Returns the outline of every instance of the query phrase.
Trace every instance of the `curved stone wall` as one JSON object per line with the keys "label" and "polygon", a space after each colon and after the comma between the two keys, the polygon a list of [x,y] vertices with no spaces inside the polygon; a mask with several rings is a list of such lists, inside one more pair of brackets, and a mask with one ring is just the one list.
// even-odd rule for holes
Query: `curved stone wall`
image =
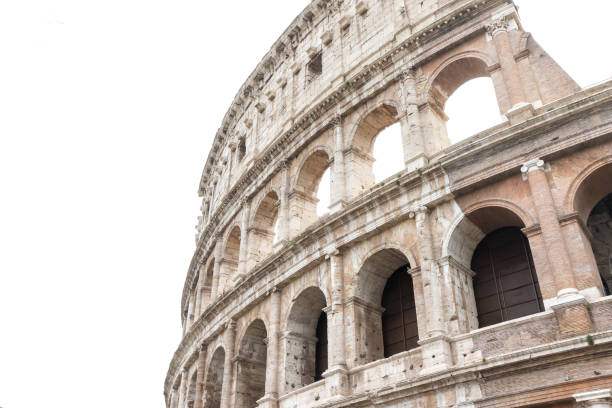
{"label": "curved stone wall", "polygon": [[[216,136],[201,179],[202,213],[198,224],[197,247],[186,278],[181,305],[184,335],[164,382],[167,407],[251,407],[354,406],[422,403],[426,406],[448,406],[505,397],[521,389],[484,387],[478,377],[513,364],[528,364],[522,357],[538,352],[545,361],[565,361],[564,352],[585,353],[584,334],[597,337],[600,349],[610,345],[612,320],[604,316],[612,304],[606,297],[584,218],[611,188],[599,181],[612,160],[612,84],[608,82],[582,91],[523,28],[513,3],[505,0],[313,0],[282,35],[239,91]],[[544,311],[480,329],[471,261],[476,247],[494,230],[519,227],[528,241]],[[449,96],[464,83],[476,77],[491,77],[504,123],[452,146],[446,133],[444,107]],[[386,281],[399,268],[407,268],[413,285],[419,346],[384,359],[385,334],[381,301]],[[372,170],[374,140],[384,128],[400,123],[405,170],[376,185]],[[326,169],[331,172],[330,213],[317,217],[317,187]],[[595,364],[605,373],[612,365],[609,356]],[[328,338],[323,354],[319,339]],[[322,379],[317,381],[324,360]]]}

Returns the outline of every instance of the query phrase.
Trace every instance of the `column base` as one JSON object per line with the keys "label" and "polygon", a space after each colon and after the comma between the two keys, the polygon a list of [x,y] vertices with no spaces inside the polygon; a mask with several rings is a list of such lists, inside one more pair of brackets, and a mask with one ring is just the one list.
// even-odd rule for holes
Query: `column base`
{"label": "column base", "polygon": [[346,207],[346,201],[344,200],[339,200],[330,204],[329,208],[331,214],[339,211]]}
{"label": "column base", "polygon": [[329,396],[333,398],[335,396],[345,396],[350,395],[350,386],[349,382],[348,371],[345,366],[336,366],[330,368],[322,374],[325,381],[326,388]]}
{"label": "column base", "polygon": [[277,408],[278,406],[278,398],[277,394],[273,393],[275,394],[267,394],[263,397],[255,402],[257,402],[257,404],[258,408]]}
{"label": "column base", "polygon": [[424,154],[422,153],[418,155],[411,158],[405,162],[405,167],[409,172],[426,167],[429,163],[429,158]]}
{"label": "column base", "polygon": [[522,122],[535,116],[535,108],[533,104],[524,102],[526,103],[521,103],[514,106],[505,114],[511,125],[514,125]]}
{"label": "column base", "polygon": [[449,369],[452,365],[452,358],[449,338],[444,335],[438,335],[438,336],[427,338],[418,342],[422,349],[422,355],[423,367],[419,375],[429,375]]}
{"label": "column base", "polygon": [[559,291],[557,298],[551,305],[551,308],[554,312],[558,322],[560,331],[561,338],[571,337],[588,333],[592,331],[592,324],[588,309],[588,303],[585,297],[576,290],[572,288]]}

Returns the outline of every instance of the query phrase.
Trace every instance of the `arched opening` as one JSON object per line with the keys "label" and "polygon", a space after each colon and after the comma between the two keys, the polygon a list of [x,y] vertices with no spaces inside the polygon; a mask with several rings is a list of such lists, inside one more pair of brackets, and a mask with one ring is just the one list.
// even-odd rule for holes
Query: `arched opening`
{"label": "arched opening", "polygon": [[193,408],[194,406],[196,395],[196,384],[197,372],[198,371],[194,372],[189,382],[188,390],[186,400],[186,407],[189,408]]}
{"label": "arched opening", "polygon": [[224,255],[222,266],[223,272],[222,274],[223,278],[223,282],[220,282],[219,286],[224,293],[231,285],[232,280],[236,277],[236,273],[238,268],[241,240],[241,232],[239,227],[235,226],[229,235],[225,246]]}
{"label": "arched opening", "polygon": [[446,104],[445,109],[445,113],[448,118],[446,125],[449,139],[451,144],[459,142],[482,131],[500,124],[503,120],[498,108],[493,82],[489,77],[483,78],[472,79],[461,86],[451,95]]}
{"label": "arched opening", "polygon": [[265,395],[266,366],[267,352],[267,332],[263,321],[258,319],[253,322],[247,329],[241,342],[237,361],[238,367],[237,371],[236,394],[236,406],[243,408],[253,408],[257,407],[257,401]]}
{"label": "arched opening", "polygon": [[323,174],[319,183],[317,190],[316,196],[318,201],[316,211],[318,218],[330,212],[331,196],[331,171],[329,167],[328,167]]}
{"label": "arched opening", "polygon": [[409,266],[407,265],[395,271],[387,281],[383,294],[381,304],[384,309],[382,317],[382,330],[384,349],[384,357],[388,357],[418,347],[419,336],[418,332],[417,319],[414,290],[412,279],[408,272]]}
{"label": "arched opening", "polygon": [[400,352],[412,349],[417,346],[418,331],[414,295],[412,280],[408,272],[410,266],[407,257],[397,249],[387,248],[379,251],[369,257],[359,270],[355,295],[356,301],[349,306],[349,313],[353,315],[355,320],[362,323],[356,328],[357,332],[355,338],[369,339],[367,342],[359,342],[355,344],[359,358],[359,365],[387,357]]}
{"label": "arched opening", "polygon": [[347,173],[349,197],[354,197],[378,182],[404,169],[404,161],[401,132],[401,128],[398,119],[398,113],[395,107],[385,104],[375,109],[365,116],[358,125],[353,138],[351,147],[346,157],[347,168],[352,170]]}
{"label": "arched opening", "polygon": [[202,271],[200,275],[204,274],[204,278],[205,280],[202,287],[201,286],[200,299],[199,314],[202,314],[210,303],[211,301],[211,291],[213,278],[214,266],[214,257],[209,262],[208,267]]}
{"label": "arched opening", "polygon": [[288,317],[287,330],[284,340],[285,369],[284,374],[285,392],[290,392],[310,384],[320,379],[321,375],[327,368],[327,335],[326,318],[324,310],[326,306],[326,298],[320,289],[316,287],[310,287],[302,292],[293,303]]}
{"label": "arched opening", "polygon": [[331,195],[331,185],[327,176],[323,181],[324,175],[328,169],[330,159],[328,154],[322,150],[317,150],[306,160],[300,169],[294,189],[291,195],[291,226],[290,230],[297,232],[302,230],[316,221],[319,215],[317,210],[320,196],[328,200]]}
{"label": "arched opening", "polygon": [[[537,274],[531,251],[530,242],[522,231],[525,226],[522,218],[516,212],[505,207],[491,205],[469,212],[454,229],[448,243],[446,250],[456,263],[451,263],[449,273],[458,284],[457,290],[461,292],[454,297],[465,300],[454,302],[452,313],[457,315],[460,327],[470,330],[514,319],[543,311],[543,298],[540,287],[541,279]],[[554,297],[554,284],[551,293]],[[550,288],[553,282],[548,282]]]}
{"label": "arched opening", "polygon": [[220,408],[221,402],[221,397],[223,381],[225,352],[223,348],[220,347],[216,349],[210,362],[206,379],[205,389],[204,408]]}
{"label": "arched opening", "polygon": [[249,233],[249,268],[262,260],[267,256],[273,252],[273,247],[276,240],[276,229],[278,221],[278,213],[280,202],[277,194],[271,190],[260,203],[255,214],[252,227]]}
{"label": "arched opening", "polygon": [[397,122],[382,130],[378,135],[375,140],[373,148],[373,156],[375,160],[373,165],[374,181],[378,183],[388,178],[401,171],[405,168],[402,145],[401,124]]}
{"label": "arched opening", "polygon": [[427,117],[426,126],[431,130],[430,143],[435,143],[430,151],[439,151],[451,143],[455,143],[496,124],[501,123],[503,108],[499,103],[502,92],[502,82],[493,80],[492,76],[499,73],[490,74],[486,63],[482,59],[474,57],[466,57],[454,61],[443,68],[436,76],[430,87],[429,96],[429,103],[425,111]]}
{"label": "arched opening", "polygon": [[479,327],[484,327],[525,316],[541,312],[544,308],[541,294],[528,240],[518,227],[506,227],[491,232],[480,242],[473,255],[471,267],[475,274],[473,281],[474,291],[478,317]]}
{"label": "arched opening", "polygon": [[604,295],[612,295],[612,182],[612,163],[601,167],[588,176],[580,185],[574,198],[574,207],[582,221],[586,223],[590,234],[590,243],[599,274],[601,278]]}
{"label": "arched opening", "polygon": [[607,297],[612,294],[612,198],[612,194],[608,194],[594,207],[589,216],[587,224],[592,237],[591,244],[599,272],[602,279],[604,293]]}

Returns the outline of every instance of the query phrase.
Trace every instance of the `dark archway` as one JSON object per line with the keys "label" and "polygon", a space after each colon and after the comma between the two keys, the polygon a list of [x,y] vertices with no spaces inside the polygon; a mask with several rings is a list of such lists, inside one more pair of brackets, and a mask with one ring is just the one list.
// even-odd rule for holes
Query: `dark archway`
{"label": "dark archway", "polygon": [[322,311],[317,323],[316,333],[317,341],[315,353],[315,373],[314,380],[315,382],[323,379],[323,373],[328,369],[328,346],[327,323],[327,316],[325,312]]}
{"label": "dark archway", "polygon": [[587,225],[591,234],[591,244],[599,272],[602,279],[604,294],[607,296],[611,295],[612,285],[612,194],[609,194],[597,203],[589,215]]}
{"label": "dark archway", "polygon": [[209,365],[208,372],[206,378],[204,408],[220,408],[224,369],[225,350],[220,346],[214,353]]}
{"label": "dark archway", "polygon": [[540,312],[544,310],[542,298],[528,240],[518,227],[506,227],[491,232],[480,242],[475,251],[472,259],[471,268],[475,273],[473,281],[476,304],[478,315],[479,327],[484,327],[525,316]]}
{"label": "dark archway", "polygon": [[266,366],[267,356],[267,333],[264,321],[257,319],[248,328],[241,342],[239,352],[237,359],[238,364],[236,386],[236,407],[245,408],[253,408],[257,407],[257,401],[265,395]]}
{"label": "dark archway", "polygon": [[412,279],[408,272],[409,265],[405,265],[396,270],[388,279],[385,288],[383,292],[381,305],[384,309],[382,317],[382,329],[385,358],[418,347],[419,336],[418,332],[417,319],[414,290]]}

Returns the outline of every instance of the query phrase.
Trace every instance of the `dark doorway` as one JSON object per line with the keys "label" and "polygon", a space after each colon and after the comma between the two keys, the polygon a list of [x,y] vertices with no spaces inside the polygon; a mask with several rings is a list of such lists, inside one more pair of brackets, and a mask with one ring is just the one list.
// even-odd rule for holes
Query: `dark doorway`
{"label": "dark doorway", "polygon": [[407,265],[395,271],[388,280],[384,289],[382,299],[382,306],[385,310],[382,316],[382,326],[384,350],[384,354],[385,358],[401,352],[410,350],[414,348],[418,347],[418,331],[415,302],[412,277],[407,273],[409,266]]}
{"label": "dark doorway", "polygon": [[483,327],[544,311],[542,299],[529,245],[526,238],[518,227],[507,227],[495,231],[487,235],[476,248],[472,261],[472,269],[476,274],[473,281],[479,323],[479,327]]}
{"label": "dark doorway", "polygon": [[317,339],[315,361],[315,375],[314,380],[315,382],[323,379],[322,374],[328,369],[328,349],[327,326],[327,317],[325,312],[322,312],[317,323],[316,335]]}

